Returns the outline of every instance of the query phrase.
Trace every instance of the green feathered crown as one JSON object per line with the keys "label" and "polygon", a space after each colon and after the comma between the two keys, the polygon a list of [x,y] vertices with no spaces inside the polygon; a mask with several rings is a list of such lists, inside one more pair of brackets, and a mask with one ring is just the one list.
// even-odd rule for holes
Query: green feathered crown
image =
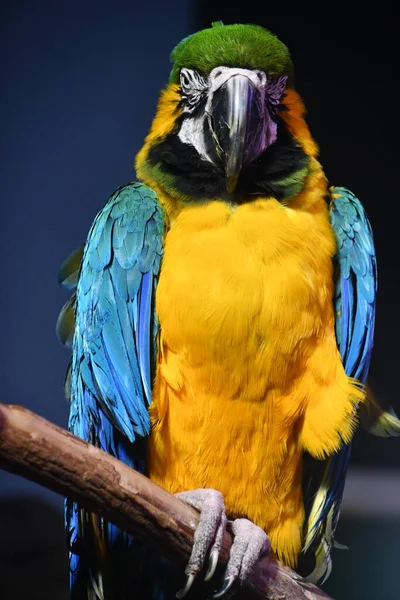
{"label": "green feathered crown", "polygon": [[208,73],[217,66],[222,66],[264,70],[271,77],[283,74],[288,75],[290,86],[293,76],[292,63],[288,49],[278,38],[269,31],[261,26],[249,24],[236,24],[223,26],[222,22],[215,22],[211,28],[202,30],[183,39],[173,50],[170,57],[173,67],[169,79],[170,83],[179,83],[179,72],[183,67],[197,70],[203,73]]}

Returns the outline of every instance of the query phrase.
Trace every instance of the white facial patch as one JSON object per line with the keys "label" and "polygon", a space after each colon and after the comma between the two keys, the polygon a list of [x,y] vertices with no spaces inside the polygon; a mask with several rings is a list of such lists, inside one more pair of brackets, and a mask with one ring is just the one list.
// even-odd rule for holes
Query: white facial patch
{"label": "white facial patch", "polygon": [[[212,162],[206,147],[204,137],[204,123],[205,119],[209,118],[213,97],[216,91],[221,87],[232,77],[236,75],[241,75],[247,77],[254,87],[261,89],[265,88],[267,81],[266,74],[260,70],[253,70],[221,66],[213,69],[207,78],[204,78],[194,71],[189,69],[182,69],[180,75],[180,81],[182,92],[182,96],[185,100],[183,112],[189,114],[183,121],[178,136],[183,143],[192,145],[203,159]],[[206,109],[198,114],[191,117],[190,114],[195,111],[196,105],[205,94],[207,98],[205,108]]]}
{"label": "white facial patch", "polygon": [[203,160],[213,162],[212,161],[206,150],[204,134],[204,122],[207,116],[204,112],[199,115],[194,117],[187,117],[183,122],[180,130],[178,136],[181,141],[186,144],[192,145],[196,150]]}

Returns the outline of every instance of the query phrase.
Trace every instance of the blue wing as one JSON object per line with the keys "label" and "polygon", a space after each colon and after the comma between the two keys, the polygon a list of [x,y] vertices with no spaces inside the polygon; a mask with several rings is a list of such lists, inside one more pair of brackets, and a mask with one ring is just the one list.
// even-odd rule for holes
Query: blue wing
{"label": "blue wing", "polygon": [[[144,438],[150,433],[150,421],[148,412],[151,396],[157,329],[154,313],[154,299],[163,249],[164,215],[154,192],[143,184],[133,183],[118,189],[95,219],[88,236],[83,255],[76,251],[62,268],[60,278],[67,287],[73,287],[77,273],[76,262],[80,264],[76,295],[64,308],[58,322],[57,329],[62,341],[68,343],[74,330],[72,361],[67,379],[71,404],[69,426],[72,433],[98,446],[138,470],[144,471]],[[132,543],[131,537],[99,518],[80,509],[77,503],[66,503],[66,517],[71,549],[70,557],[72,597],[103,598],[106,586],[119,591],[118,597],[125,597],[117,581],[110,582],[103,568],[107,561],[108,572],[112,570],[112,563],[123,562]]]}
{"label": "blue wing", "polygon": [[[369,368],[373,343],[377,281],[377,275],[375,251],[370,223],[360,202],[351,192],[344,188],[336,187],[331,189],[330,215],[331,223],[337,239],[337,253],[335,259],[335,280],[336,286],[334,304],[336,316],[335,325],[337,343],[346,374],[365,385]],[[340,510],[346,474],[351,448],[351,444],[343,446],[339,452],[325,461],[316,461],[310,457],[306,456],[304,477],[305,485],[304,493],[306,512],[305,541],[301,562],[304,571],[312,564],[312,571],[307,578],[313,581],[325,580],[329,575],[331,567],[330,554]]]}
{"label": "blue wing", "polygon": [[371,228],[364,210],[359,200],[349,191],[344,188],[333,188],[332,192],[331,213],[331,222],[336,235],[338,244],[335,303],[336,317],[336,337],[342,359],[347,375],[355,378],[365,384],[368,373],[372,351],[375,316],[375,305],[377,286],[377,274],[375,252]]}

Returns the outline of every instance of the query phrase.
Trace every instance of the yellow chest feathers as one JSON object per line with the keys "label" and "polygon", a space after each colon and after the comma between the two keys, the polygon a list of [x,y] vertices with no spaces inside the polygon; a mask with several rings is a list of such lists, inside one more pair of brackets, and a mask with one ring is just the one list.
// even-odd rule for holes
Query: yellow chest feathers
{"label": "yellow chest feathers", "polygon": [[151,478],[172,492],[201,487],[214,487],[224,494],[228,514],[247,516],[268,532],[274,551],[292,566],[300,550],[304,511],[301,492],[302,455],[305,450],[320,458],[338,449],[343,441],[350,438],[354,423],[354,404],[360,397],[344,373],[334,336],[332,262],[335,245],[324,201],[310,212],[287,208],[272,200],[259,200],[233,209],[221,202],[182,209],[166,235],[164,256],[156,299],[156,308],[160,326],[158,361],[151,411],[153,430],[148,442],[148,467]]}
{"label": "yellow chest feathers", "polygon": [[[161,327],[163,344],[193,367],[205,367],[204,374],[212,387],[222,384],[220,368],[225,368],[223,383],[227,396],[239,393],[252,396],[252,387],[232,376],[233,360],[243,362],[248,368],[261,367],[264,379],[270,385],[282,384],[285,377],[285,364],[300,352],[299,344],[316,335],[328,325],[333,327],[332,299],[332,257],[335,247],[325,206],[316,214],[292,210],[273,200],[260,200],[234,209],[221,202],[186,209],[181,212],[168,233],[165,242],[165,252],[157,294],[157,311]],[[271,357],[275,364],[271,371]]]}

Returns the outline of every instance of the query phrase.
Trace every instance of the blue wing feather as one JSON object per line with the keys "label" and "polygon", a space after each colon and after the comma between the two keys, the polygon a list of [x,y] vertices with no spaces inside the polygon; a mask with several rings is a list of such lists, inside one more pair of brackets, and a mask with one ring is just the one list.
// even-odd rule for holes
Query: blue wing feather
{"label": "blue wing feather", "polygon": [[[340,187],[331,189],[330,215],[332,227],[337,237],[337,253],[335,259],[335,295],[334,299],[336,339],[345,371],[348,376],[357,379],[362,385],[366,383],[372,353],[375,315],[375,305],[377,286],[377,272],[375,251],[371,227],[365,212],[359,200],[347,189]],[[305,476],[308,480],[305,489],[305,502],[307,514],[305,533],[306,542],[303,551],[303,558],[313,556],[313,571],[307,578],[315,582],[326,578],[330,571],[330,552],[339,515],[347,468],[351,452],[351,444],[343,446],[339,452],[325,461],[315,461],[307,456]]]}
{"label": "blue wing feather", "polygon": [[[159,257],[162,251],[162,243],[154,237],[162,237],[164,230],[163,213],[153,192],[141,184],[130,184],[116,192],[94,222],[85,250],[77,293],[76,326],[73,353],[80,360],[72,374],[72,388],[76,387],[77,381],[83,371],[89,370],[96,381],[98,407],[105,407],[114,426],[134,441],[136,435],[145,436],[149,433],[150,423],[147,408],[150,401],[151,380],[149,351],[151,334],[150,319],[152,308],[152,280],[154,276],[153,267],[158,252]],[[139,352],[132,327],[134,313],[138,312],[142,342],[148,335],[147,348],[144,344]],[[137,230],[129,234],[129,226]]]}
{"label": "blue wing feather", "polygon": [[377,273],[375,252],[371,227],[362,205],[355,195],[344,188],[334,188],[332,193],[333,199],[331,205],[331,221],[338,240],[337,267],[337,279],[338,283],[335,301],[336,313],[336,331],[341,333],[337,337],[348,340],[346,346],[339,348],[347,375],[355,378],[365,384],[372,352],[375,315],[375,302],[377,287]]}
{"label": "blue wing feather", "polygon": [[[71,368],[71,402],[69,428],[73,433],[105,450],[131,466],[144,472],[144,452],[140,440],[146,437],[150,430],[148,407],[151,402],[151,393],[153,372],[151,359],[154,355],[158,327],[154,313],[154,297],[163,249],[164,215],[154,192],[141,183],[132,183],[117,190],[96,218],[89,233],[81,264],[75,303],[75,327]],[[93,547],[97,544],[123,549],[131,546],[133,538],[95,517],[90,520],[76,503],[66,503],[66,520],[71,542],[71,574],[72,596],[78,598],[82,588],[91,584],[95,591],[106,585],[100,573],[99,552]],[[79,556],[84,533],[86,554],[93,545],[92,557]],[[63,265],[62,280],[69,276],[67,266]],[[118,561],[114,552],[111,561]]]}

